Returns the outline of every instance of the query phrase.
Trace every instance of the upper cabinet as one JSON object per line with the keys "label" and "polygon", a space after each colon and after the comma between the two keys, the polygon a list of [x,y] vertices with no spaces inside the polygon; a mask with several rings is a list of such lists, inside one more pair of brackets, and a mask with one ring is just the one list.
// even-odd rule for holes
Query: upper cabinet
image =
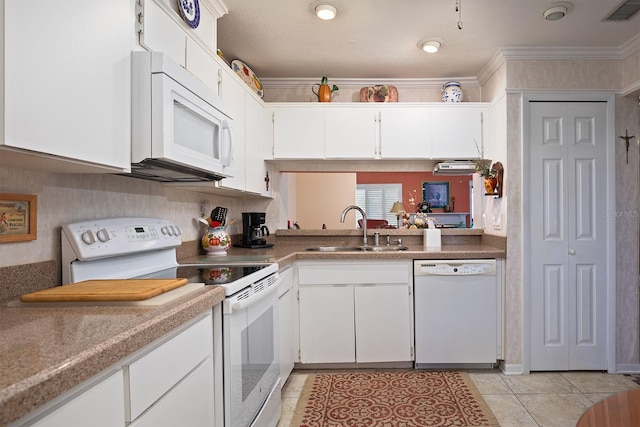
{"label": "upper cabinet", "polygon": [[130,169],[131,113],[131,52],[134,48],[135,9],[131,1],[93,1],[71,0],[64,2],[3,2],[3,16],[0,23],[4,50],[0,52],[3,100],[0,110],[0,164],[4,166],[62,172],[122,172]]}
{"label": "upper cabinet", "polygon": [[288,103],[268,106],[267,126],[272,126],[269,158],[278,159],[469,159],[478,157],[478,150],[485,138],[483,122],[488,110],[487,104],[474,103],[446,104],[439,103],[379,104],[306,104]]}
{"label": "upper cabinet", "polygon": [[269,108],[272,132],[272,147],[273,158],[294,159],[324,159],[324,110],[310,105],[297,107]]}

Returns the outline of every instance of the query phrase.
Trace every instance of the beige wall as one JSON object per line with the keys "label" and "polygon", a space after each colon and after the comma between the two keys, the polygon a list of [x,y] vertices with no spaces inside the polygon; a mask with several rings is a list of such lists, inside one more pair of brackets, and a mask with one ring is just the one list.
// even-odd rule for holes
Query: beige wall
{"label": "beige wall", "polygon": [[[507,233],[508,243],[506,277],[506,363],[516,366],[523,363],[523,268],[522,237],[526,226],[522,222],[522,146],[522,119],[521,115],[522,93],[532,90],[583,92],[620,92],[632,82],[623,82],[622,61],[608,60],[518,60],[507,60],[507,137],[506,156],[510,167],[506,171],[509,208],[507,221],[509,225]],[[616,303],[616,363],[621,364],[639,364],[640,360],[638,339],[640,334],[638,306],[638,236],[639,228],[638,219],[632,216],[618,219],[616,237],[617,272],[616,291],[618,295]],[[624,162],[624,145],[616,140],[615,152],[616,164],[616,187],[616,212],[635,212],[639,209],[638,196],[638,160],[637,146],[630,148],[629,165]],[[637,98],[616,96],[615,104],[616,116],[615,135],[621,135],[627,129],[636,134],[640,128],[640,111]],[[636,82],[640,83],[640,75],[636,75]]]}
{"label": "beige wall", "polygon": [[355,203],[356,197],[356,173],[299,173],[295,175],[296,183],[296,204],[297,220],[301,228],[308,229],[320,229],[324,223],[330,229],[355,229],[355,213],[348,213],[344,223],[340,223],[340,215],[346,207]]}

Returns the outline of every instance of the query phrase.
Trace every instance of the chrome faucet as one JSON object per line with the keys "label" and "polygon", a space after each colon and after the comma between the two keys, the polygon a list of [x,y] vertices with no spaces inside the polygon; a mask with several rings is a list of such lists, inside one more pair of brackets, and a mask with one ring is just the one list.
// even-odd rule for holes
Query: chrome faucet
{"label": "chrome faucet", "polygon": [[367,217],[365,211],[358,206],[354,205],[349,205],[351,206],[346,207],[342,213],[341,216],[340,220],[343,224],[344,223],[345,217],[348,211],[353,209],[357,210],[362,214],[363,220],[363,246],[368,246],[367,235]]}

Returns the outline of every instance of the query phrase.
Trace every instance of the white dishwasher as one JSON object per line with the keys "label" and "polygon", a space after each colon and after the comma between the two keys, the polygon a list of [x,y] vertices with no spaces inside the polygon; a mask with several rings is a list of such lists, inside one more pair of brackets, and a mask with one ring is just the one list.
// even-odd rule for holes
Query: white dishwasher
{"label": "white dishwasher", "polygon": [[495,259],[483,259],[479,260],[414,260],[415,347],[415,368],[442,368],[458,366],[462,367],[481,368],[494,366],[501,351],[501,293]]}

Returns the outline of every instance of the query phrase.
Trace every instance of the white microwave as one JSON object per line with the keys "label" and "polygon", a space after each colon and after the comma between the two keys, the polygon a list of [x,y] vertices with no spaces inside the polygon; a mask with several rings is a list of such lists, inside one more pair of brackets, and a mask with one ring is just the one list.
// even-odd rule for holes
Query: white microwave
{"label": "white microwave", "polygon": [[131,176],[163,182],[191,182],[216,181],[226,177],[233,177],[233,119],[226,114],[222,101],[210,88],[164,54],[159,52],[132,52],[132,159]]}

